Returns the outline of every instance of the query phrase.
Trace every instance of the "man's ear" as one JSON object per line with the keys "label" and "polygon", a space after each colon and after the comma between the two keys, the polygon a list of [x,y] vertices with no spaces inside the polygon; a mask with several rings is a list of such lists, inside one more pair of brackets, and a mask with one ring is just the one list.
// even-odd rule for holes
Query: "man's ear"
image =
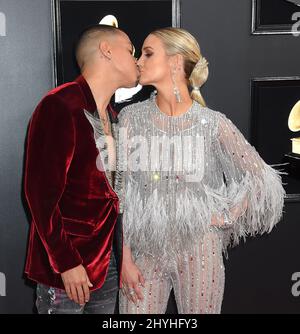
{"label": "man's ear", "polygon": [[101,41],[99,45],[99,49],[103,57],[104,57],[109,60],[111,59],[111,46],[109,42],[107,41]]}

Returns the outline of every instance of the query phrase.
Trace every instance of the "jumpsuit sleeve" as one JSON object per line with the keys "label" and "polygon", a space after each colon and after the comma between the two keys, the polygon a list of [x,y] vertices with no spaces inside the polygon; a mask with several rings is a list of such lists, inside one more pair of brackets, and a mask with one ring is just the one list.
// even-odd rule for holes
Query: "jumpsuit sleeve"
{"label": "jumpsuit sleeve", "polygon": [[128,181],[129,172],[127,167],[128,159],[128,142],[130,134],[129,133],[131,129],[128,111],[128,107],[124,107],[120,112],[118,116],[118,125],[117,148],[117,162],[115,184],[115,189],[119,199],[119,211],[121,216],[123,235],[123,239],[124,245],[130,247],[130,237],[129,239],[130,229],[126,221],[126,214],[123,212],[126,211],[126,195],[125,197],[126,189],[126,185]]}
{"label": "jumpsuit sleeve", "polygon": [[277,223],[281,220],[284,203],[285,191],[282,185],[280,173],[264,162],[254,147],[253,148],[238,129],[224,114],[217,112],[217,126],[215,144],[216,154],[223,173],[224,181],[226,185],[226,206],[223,214],[228,218],[229,224],[232,228],[232,235],[233,243],[238,243],[239,238],[249,235],[261,234],[265,232],[270,232]]}

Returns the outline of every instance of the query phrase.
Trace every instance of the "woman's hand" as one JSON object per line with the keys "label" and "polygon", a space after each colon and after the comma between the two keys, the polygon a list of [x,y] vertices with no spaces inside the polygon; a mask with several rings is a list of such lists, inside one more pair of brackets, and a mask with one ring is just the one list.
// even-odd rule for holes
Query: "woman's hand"
{"label": "woman's hand", "polygon": [[224,228],[232,227],[233,221],[228,219],[228,216],[225,216],[225,214],[217,216],[214,214],[213,213],[211,220],[211,226],[215,227]]}
{"label": "woman's hand", "polygon": [[216,216],[218,215],[213,214],[211,220],[211,226],[219,227],[221,228],[225,228],[232,227],[232,226],[237,220],[240,217],[245,213],[248,207],[248,202],[247,197],[245,197],[242,202],[241,202],[237,204],[229,210],[228,214],[225,213],[221,215]]}
{"label": "woman's hand", "polygon": [[142,274],[137,266],[132,259],[130,249],[126,246],[124,246],[123,255],[122,271],[121,276],[122,274],[122,291],[126,296],[130,300],[135,303],[139,300],[143,300],[143,294],[140,287],[144,287],[145,281]]}

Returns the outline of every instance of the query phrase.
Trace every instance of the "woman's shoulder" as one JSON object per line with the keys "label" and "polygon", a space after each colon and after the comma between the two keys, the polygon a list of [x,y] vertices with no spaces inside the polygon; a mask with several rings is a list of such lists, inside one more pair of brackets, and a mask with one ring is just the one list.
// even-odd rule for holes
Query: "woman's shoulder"
{"label": "woman's shoulder", "polygon": [[135,103],[133,103],[121,109],[118,116],[119,119],[123,118],[127,118],[141,116],[144,112],[149,110],[151,106],[151,104],[150,99],[147,99],[147,100]]}
{"label": "woman's shoulder", "polygon": [[207,107],[204,107],[205,111],[210,115],[211,115],[212,123],[214,130],[213,132],[217,135],[224,134],[229,134],[230,131],[233,135],[240,133],[240,131],[237,125],[232,121],[230,117],[229,117],[223,112],[211,109]]}
{"label": "woman's shoulder", "polygon": [[227,119],[226,115],[224,113],[207,106],[205,107],[201,106],[198,102],[195,102],[196,108],[195,107],[196,114],[200,117],[198,118],[202,119],[204,115],[206,117],[209,119],[213,122],[219,122],[221,118],[222,119]]}

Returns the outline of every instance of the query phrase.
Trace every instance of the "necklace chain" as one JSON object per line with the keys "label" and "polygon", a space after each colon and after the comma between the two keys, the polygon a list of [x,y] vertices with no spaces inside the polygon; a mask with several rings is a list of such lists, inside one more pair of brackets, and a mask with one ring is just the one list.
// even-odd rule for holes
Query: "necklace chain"
{"label": "necklace chain", "polygon": [[111,132],[110,125],[109,117],[107,109],[105,110],[105,114],[104,118],[103,115],[99,114],[100,118],[104,132],[106,135],[110,133]]}

